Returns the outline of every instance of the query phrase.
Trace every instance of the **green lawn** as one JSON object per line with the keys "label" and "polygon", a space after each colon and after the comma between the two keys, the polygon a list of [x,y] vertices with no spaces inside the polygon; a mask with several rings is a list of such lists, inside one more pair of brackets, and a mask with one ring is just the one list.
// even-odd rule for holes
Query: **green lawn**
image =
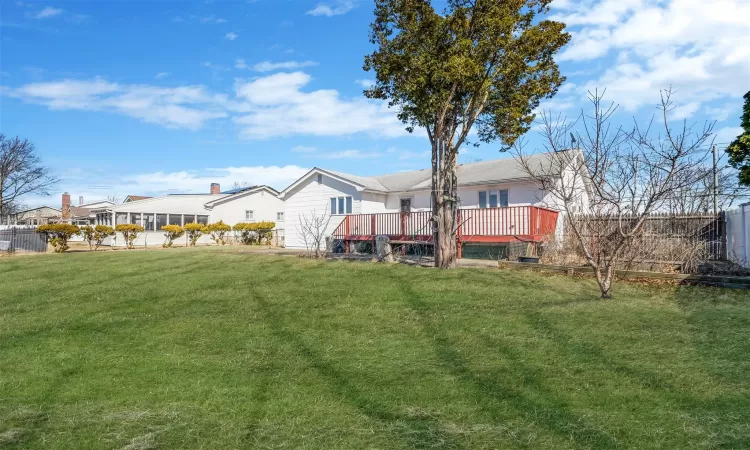
{"label": "green lawn", "polygon": [[27,256],[0,259],[0,447],[77,449],[262,448],[358,449],[363,448],[750,448],[750,295],[747,291],[710,288],[618,284],[613,301],[600,301],[593,281],[524,272],[468,269],[440,272],[425,268],[345,262],[320,262],[207,248]]}

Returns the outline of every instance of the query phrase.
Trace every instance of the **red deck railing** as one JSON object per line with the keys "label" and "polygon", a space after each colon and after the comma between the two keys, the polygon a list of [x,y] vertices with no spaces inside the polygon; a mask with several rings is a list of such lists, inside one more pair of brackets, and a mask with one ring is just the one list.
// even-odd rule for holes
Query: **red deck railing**
{"label": "red deck railing", "polygon": [[[546,235],[554,233],[557,224],[558,212],[550,209],[534,206],[514,206],[512,207],[476,209],[461,209],[458,214],[459,227],[457,231],[459,241],[487,242],[539,241]],[[346,215],[333,234],[334,238],[348,240],[372,240],[377,235],[387,235],[395,239],[428,240],[432,238],[430,223],[431,211],[419,211],[407,213],[382,213]]]}

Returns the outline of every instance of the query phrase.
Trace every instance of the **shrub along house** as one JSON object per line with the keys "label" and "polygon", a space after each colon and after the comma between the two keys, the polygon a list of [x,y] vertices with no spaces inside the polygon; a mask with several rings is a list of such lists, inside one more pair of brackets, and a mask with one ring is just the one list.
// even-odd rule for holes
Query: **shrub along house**
{"label": "shrub along house", "polygon": [[[221,221],[231,226],[241,222],[250,222],[271,221],[277,223],[277,229],[283,229],[283,217],[284,213],[283,202],[278,197],[279,192],[267,186],[255,186],[231,193],[221,193],[219,184],[212,182],[210,194],[173,194],[130,201],[117,205],[95,210],[96,223],[111,226],[130,223],[143,226],[145,231],[139,235],[135,242],[135,246],[160,245],[164,242],[164,233],[160,228],[168,224],[181,226],[194,222],[205,224]],[[117,246],[124,246],[121,237],[117,236],[112,243]],[[208,243],[210,239],[205,235],[197,242]]]}
{"label": "shrub along house", "polygon": [[[286,247],[304,248],[302,224],[306,217],[330,215],[331,219],[324,234],[344,241],[347,252],[351,243],[372,242],[376,235],[387,235],[394,241],[431,243],[433,238],[430,224],[431,208],[431,173],[429,169],[368,177],[353,175],[315,167],[279,194],[283,200],[286,219]],[[458,169],[458,190],[460,210],[458,220],[459,253],[469,251],[487,256],[488,246],[492,252],[502,251],[511,242],[540,242],[547,235],[561,232],[554,199],[530,180],[517,161],[512,158],[494,160],[460,165]],[[531,164],[544,162],[545,153],[532,157]],[[581,205],[587,205],[587,192],[581,189]],[[550,173],[551,177],[565,176],[565,168],[558,173]]]}

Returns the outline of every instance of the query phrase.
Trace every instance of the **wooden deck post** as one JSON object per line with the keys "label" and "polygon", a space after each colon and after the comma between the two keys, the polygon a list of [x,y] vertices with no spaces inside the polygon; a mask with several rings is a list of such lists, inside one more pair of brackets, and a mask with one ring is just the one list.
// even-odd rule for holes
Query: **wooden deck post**
{"label": "wooden deck post", "polygon": [[346,214],[345,219],[345,240],[344,238],[345,253],[348,254],[349,252],[349,245],[350,243],[348,238],[350,234],[350,222],[349,220],[350,216]]}
{"label": "wooden deck post", "polygon": [[457,259],[462,259],[462,224],[461,211],[459,208],[457,211]]}

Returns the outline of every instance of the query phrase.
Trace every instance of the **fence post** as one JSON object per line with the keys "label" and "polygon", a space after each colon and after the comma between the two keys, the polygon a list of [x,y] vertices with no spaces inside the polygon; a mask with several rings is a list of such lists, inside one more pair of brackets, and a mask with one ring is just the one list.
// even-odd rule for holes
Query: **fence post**
{"label": "fence post", "polygon": [[11,254],[15,252],[15,250],[16,228],[14,227],[12,228],[11,229],[11,236],[9,246],[9,253]]}

